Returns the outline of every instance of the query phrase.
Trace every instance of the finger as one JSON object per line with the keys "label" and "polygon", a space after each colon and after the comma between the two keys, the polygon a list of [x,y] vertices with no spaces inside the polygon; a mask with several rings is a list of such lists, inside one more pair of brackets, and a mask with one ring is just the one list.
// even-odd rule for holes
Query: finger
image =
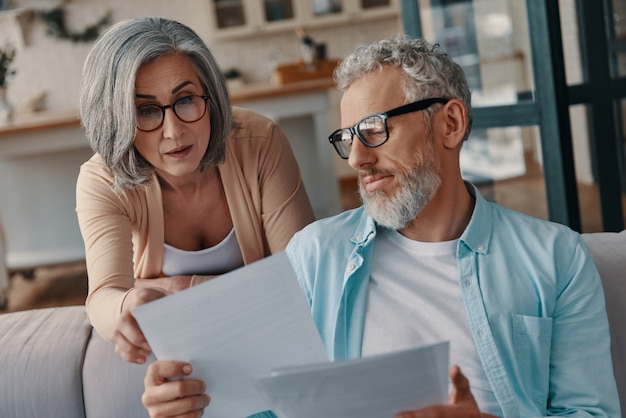
{"label": "finger", "polygon": [[115,345],[114,351],[124,360],[132,363],[141,364],[145,363],[149,354],[144,350],[139,347],[135,346],[131,343],[120,333],[116,332],[114,335],[112,340]]}
{"label": "finger", "polygon": [[151,350],[148,344],[133,318],[129,314],[130,319],[125,319],[121,321],[115,331],[112,339],[115,345],[115,349],[116,353],[125,360],[133,363],[144,364],[150,354]]}
{"label": "finger", "polygon": [[210,397],[203,393],[202,395],[190,396],[164,403],[160,403],[154,404],[146,403],[143,397],[144,406],[152,418],[170,417],[185,418],[197,418],[203,416],[204,410],[210,403]]}
{"label": "finger", "polygon": [[167,290],[160,287],[144,287],[136,290],[134,297],[135,296],[137,300],[135,307],[161,298],[168,294]]}
{"label": "finger", "polygon": [[122,305],[122,312],[129,312],[134,308],[166,296],[169,293],[163,289],[155,287],[138,287],[136,286],[129,291]]}
{"label": "finger", "polygon": [[[205,396],[206,386],[201,380],[189,378],[185,378],[163,382],[157,385],[146,385],[142,398],[142,402],[147,405],[155,405],[165,403],[172,403],[180,400],[184,398],[199,398],[201,394]],[[203,402],[202,405],[188,401],[184,409],[189,411],[206,406]]]}
{"label": "finger", "polygon": [[123,314],[117,326],[116,331],[123,335],[132,345],[139,347],[146,351],[148,355],[152,351],[148,343],[135,318],[129,311],[128,313]]}
{"label": "finger", "polygon": [[177,361],[162,360],[152,362],[148,367],[144,381],[144,386],[155,386],[171,380],[187,377],[192,371],[192,367],[189,363]]}
{"label": "finger", "polygon": [[474,399],[470,389],[469,380],[463,374],[460,369],[457,365],[453,365],[449,371],[449,376],[452,382],[452,390],[449,396],[449,404],[456,404],[469,401],[474,402]]}
{"label": "finger", "polygon": [[457,365],[453,365],[449,370],[449,376],[453,385],[449,398],[449,405],[436,405],[418,410],[414,411],[407,411],[397,415],[395,418],[435,418],[468,416],[480,416],[480,412],[470,389],[469,381],[463,374]]}
{"label": "finger", "polygon": [[192,371],[191,365],[182,362],[168,361],[156,361],[149,366],[144,380],[145,390],[142,396],[142,402],[152,417],[179,416],[190,417],[201,416],[204,409],[210,402],[210,398],[205,394],[206,388],[205,384],[199,380],[186,378]]}

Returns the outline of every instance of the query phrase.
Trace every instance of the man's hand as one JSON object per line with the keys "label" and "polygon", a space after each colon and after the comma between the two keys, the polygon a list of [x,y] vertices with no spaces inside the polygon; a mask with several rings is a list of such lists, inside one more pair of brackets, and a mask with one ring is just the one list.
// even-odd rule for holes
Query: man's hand
{"label": "man's hand", "polygon": [[154,288],[136,288],[127,294],[122,307],[122,315],[114,333],[112,340],[115,344],[115,350],[118,355],[128,362],[140,364],[144,364],[151,351],[151,350],[132,313],[131,310],[136,307],[160,298],[168,294],[165,290]]}
{"label": "man's hand", "polygon": [[458,417],[476,418],[495,417],[491,415],[481,413],[471,392],[468,379],[462,374],[459,367],[455,365],[450,368],[449,373],[450,378],[453,384],[452,392],[449,394],[448,405],[441,405],[433,406],[414,411],[409,411],[398,414],[395,418],[433,418]]}
{"label": "man's hand", "polygon": [[187,378],[192,370],[191,364],[173,361],[154,361],[148,368],[144,383],[144,392],[142,396],[142,402],[152,418],[177,417],[193,418],[202,416],[204,410],[210,401],[209,396],[205,394],[206,386],[203,381]]}

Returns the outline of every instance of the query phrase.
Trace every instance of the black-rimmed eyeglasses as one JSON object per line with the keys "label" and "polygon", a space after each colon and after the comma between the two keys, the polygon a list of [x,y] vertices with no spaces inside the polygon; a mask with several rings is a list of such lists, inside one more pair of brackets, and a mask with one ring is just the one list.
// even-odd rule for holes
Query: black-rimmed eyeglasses
{"label": "black-rimmed eyeglasses", "polygon": [[383,145],[389,138],[387,123],[387,119],[391,117],[423,110],[436,103],[446,104],[450,99],[442,98],[429,98],[401,106],[388,111],[368,116],[364,118],[352,127],[339,129],[333,132],[328,138],[330,142],[342,159],[348,159],[355,134],[365,146],[373,148]]}
{"label": "black-rimmed eyeglasses", "polygon": [[137,129],[146,132],[153,131],[161,127],[163,123],[166,109],[171,108],[176,117],[183,122],[191,123],[197,121],[203,117],[206,112],[208,96],[190,95],[178,99],[173,104],[162,106],[154,104],[143,104],[137,107],[136,116]]}

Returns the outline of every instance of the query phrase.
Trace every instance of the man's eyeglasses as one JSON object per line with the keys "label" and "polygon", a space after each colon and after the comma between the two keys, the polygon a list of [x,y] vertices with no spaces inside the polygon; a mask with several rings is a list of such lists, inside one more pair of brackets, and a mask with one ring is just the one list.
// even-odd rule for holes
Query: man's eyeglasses
{"label": "man's eyeglasses", "polygon": [[183,122],[191,123],[197,121],[203,117],[206,111],[208,96],[190,95],[178,99],[172,104],[163,106],[159,106],[155,104],[144,104],[137,107],[136,116],[137,129],[146,132],[154,131],[162,126],[166,109],[171,108],[176,117]]}
{"label": "man's eyeglasses", "polygon": [[429,98],[404,105],[385,112],[372,115],[366,117],[350,128],[344,128],[334,131],[328,138],[330,142],[342,159],[348,159],[355,134],[365,146],[373,148],[383,145],[389,138],[387,123],[387,119],[391,117],[423,110],[436,103],[446,104],[450,99],[442,98]]}

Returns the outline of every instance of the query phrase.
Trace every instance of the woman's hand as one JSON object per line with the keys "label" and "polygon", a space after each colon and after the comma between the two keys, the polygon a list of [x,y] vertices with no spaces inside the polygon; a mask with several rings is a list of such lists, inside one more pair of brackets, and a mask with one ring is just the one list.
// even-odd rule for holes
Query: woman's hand
{"label": "woman's hand", "polygon": [[193,284],[208,280],[216,276],[173,276],[151,279],[135,279],[135,287],[127,294],[122,306],[122,315],[114,333],[113,339],[116,353],[125,360],[132,363],[144,364],[150,354],[151,350],[132,313],[132,309],[136,307],[170,294],[189,288]]}
{"label": "woman's hand", "polygon": [[148,288],[156,288],[164,290],[170,293],[175,293],[182,290],[189,288],[191,285],[193,276],[189,275],[190,276],[177,276],[165,277],[150,279],[135,279],[135,287]]}
{"label": "woman's hand", "polygon": [[115,344],[115,350],[118,355],[128,362],[140,364],[144,364],[151,352],[151,350],[132,313],[132,309],[139,306],[167,295],[167,291],[157,288],[140,288],[138,287],[131,290],[127,295],[122,306],[122,315],[114,333],[112,340]]}
{"label": "woman's hand", "polygon": [[135,279],[135,287],[152,288],[157,288],[165,290],[170,293],[175,293],[211,279],[219,275],[196,275],[190,276],[188,275],[174,276],[151,279]]}
{"label": "woman's hand", "polygon": [[419,410],[403,412],[394,418],[434,418],[457,417],[478,418],[495,417],[491,415],[481,413],[477,404],[471,392],[468,379],[462,374],[459,367],[455,365],[449,369],[449,376],[453,384],[452,392],[449,394],[448,405],[440,405],[424,408]]}
{"label": "woman's hand", "polygon": [[142,402],[152,418],[171,417],[201,417],[210,400],[209,396],[205,394],[206,386],[203,381],[187,378],[192,370],[191,364],[173,361],[154,361],[148,368],[144,383],[144,392],[142,396]]}

